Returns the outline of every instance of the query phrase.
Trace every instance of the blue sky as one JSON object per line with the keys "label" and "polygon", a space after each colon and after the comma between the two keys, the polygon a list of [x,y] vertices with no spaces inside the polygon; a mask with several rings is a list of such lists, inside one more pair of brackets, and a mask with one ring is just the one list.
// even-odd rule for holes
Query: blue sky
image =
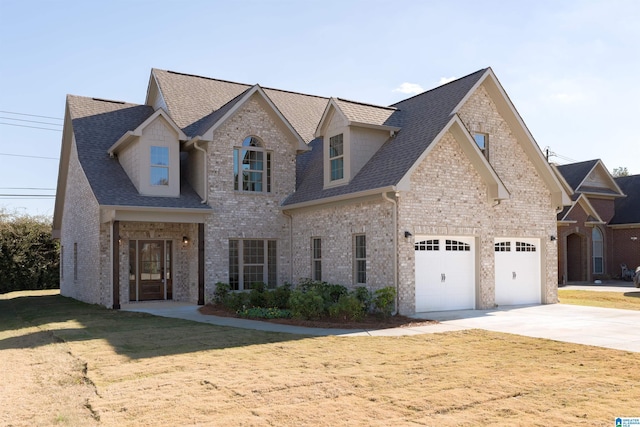
{"label": "blue sky", "polygon": [[[625,165],[632,174],[640,174],[640,138],[637,131],[640,93],[640,1],[632,0],[557,0],[479,1],[475,0],[389,1],[308,0],[304,1],[174,1],[160,0],[60,1],[0,0],[0,118],[0,169],[0,194],[52,194],[56,186],[61,132],[23,127],[30,126],[61,129],[66,93],[144,103],[151,67],[276,88],[385,105],[491,65],[542,150],[547,146],[560,157],[551,157],[559,164],[601,158],[609,169]],[[13,211],[47,215],[53,214],[53,198],[0,198],[0,206]],[[48,125],[16,119],[54,123]]]}

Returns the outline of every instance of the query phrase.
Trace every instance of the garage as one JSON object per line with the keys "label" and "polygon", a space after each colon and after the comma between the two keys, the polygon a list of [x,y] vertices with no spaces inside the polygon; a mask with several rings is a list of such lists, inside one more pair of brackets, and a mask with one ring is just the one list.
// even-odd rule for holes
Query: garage
{"label": "garage", "polygon": [[415,312],[475,309],[475,243],[473,237],[444,236],[416,236],[415,251]]}
{"label": "garage", "polygon": [[495,238],[495,301],[497,305],[508,305],[539,304],[541,300],[540,259],[540,239],[526,238]]}

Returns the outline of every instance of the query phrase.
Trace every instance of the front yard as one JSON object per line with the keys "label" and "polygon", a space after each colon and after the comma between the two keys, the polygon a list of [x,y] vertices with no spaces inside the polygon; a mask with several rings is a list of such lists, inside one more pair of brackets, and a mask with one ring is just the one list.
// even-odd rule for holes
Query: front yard
{"label": "front yard", "polygon": [[49,425],[293,425],[297,426],[374,425],[540,425],[612,425],[616,416],[636,416],[640,392],[640,354],[476,330],[405,337],[308,337],[220,327],[135,313],[111,311],[41,291],[0,295],[0,403],[0,424],[16,426]]}
{"label": "front yard", "polygon": [[568,290],[558,289],[559,302],[565,304],[569,304],[591,306],[632,310],[640,310],[640,290],[633,288],[629,288],[628,292],[593,291],[579,290]]}

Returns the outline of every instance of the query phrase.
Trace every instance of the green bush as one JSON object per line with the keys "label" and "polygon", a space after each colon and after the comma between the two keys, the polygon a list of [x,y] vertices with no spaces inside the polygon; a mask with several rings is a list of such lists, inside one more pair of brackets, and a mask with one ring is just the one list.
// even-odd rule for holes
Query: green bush
{"label": "green bush", "polygon": [[394,287],[385,287],[375,291],[373,297],[373,303],[376,310],[380,312],[385,316],[390,316],[394,308],[394,304],[396,295],[396,291]]}
{"label": "green bush", "polygon": [[245,292],[230,292],[226,297],[223,303],[224,306],[232,310],[237,312],[237,311],[245,309],[249,304],[249,294]]}
{"label": "green bush", "polygon": [[295,290],[290,293],[289,304],[291,311],[293,317],[305,319],[317,319],[321,317],[325,311],[324,306],[324,301],[321,295],[320,296],[316,290],[302,291],[304,290]]}
{"label": "green bush", "polygon": [[217,304],[222,304],[225,300],[229,294],[230,290],[230,286],[225,283],[219,282],[215,284],[214,296],[213,297],[213,302]]}
{"label": "green bush", "polygon": [[348,321],[358,321],[362,319],[365,313],[361,301],[354,295],[341,295],[338,301],[329,307],[329,315],[333,318]]}
{"label": "green bush", "polygon": [[285,284],[276,288],[269,293],[270,299],[270,307],[276,307],[282,309],[289,309],[289,300],[291,293],[291,284],[285,283]]}
{"label": "green bush", "polygon": [[238,311],[237,313],[240,317],[247,318],[271,319],[282,318],[291,318],[292,315],[290,310],[274,308],[252,307],[253,308],[248,308]]}
{"label": "green bush", "polygon": [[267,302],[266,294],[270,293],[263,288],[265,287],[254,283],[254,285],[249,293],[249,305],[252,307],[268,307],[270,306]]}
{"label": "green bush", "polygon": [[355,288],[354,295],[360,302],[362,306],[364,312],[367,313],[371,311],[372,299],[373,297],[371,292],[364,286],[360,286]]}
{"label": "green bush", "polygon": [[314,281],[307,279],[300,282],[298,289],[304,292],[312,292],[318,295],[322,298],[325,313],[328,313],[329,307],[338,302],[339,298],[343,295],[348,294],[347,288],[341,285],[331,284],[324,282]]}

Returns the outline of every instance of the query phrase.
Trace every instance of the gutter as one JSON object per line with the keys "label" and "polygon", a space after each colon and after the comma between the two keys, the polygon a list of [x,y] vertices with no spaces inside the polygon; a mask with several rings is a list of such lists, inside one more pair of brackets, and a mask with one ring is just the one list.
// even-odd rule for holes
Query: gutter
{"label": "gutter", "polygon": [[399,308],[398,269],[398,259],[399,255],[398,250],[398,230],[397,209],[398,211],[397,199],[399,196],[398,192],[395,193],[395,198],[393,199],[388,197],[387,192],[382,192],[382,198],[387,201],[393,204],[393,211],[392,215],[393,227],[393,246],[395,255],[393,259],[393,275],[394,287],[396,291],[395,306],[395,310],[394,315],[398,313]]}

